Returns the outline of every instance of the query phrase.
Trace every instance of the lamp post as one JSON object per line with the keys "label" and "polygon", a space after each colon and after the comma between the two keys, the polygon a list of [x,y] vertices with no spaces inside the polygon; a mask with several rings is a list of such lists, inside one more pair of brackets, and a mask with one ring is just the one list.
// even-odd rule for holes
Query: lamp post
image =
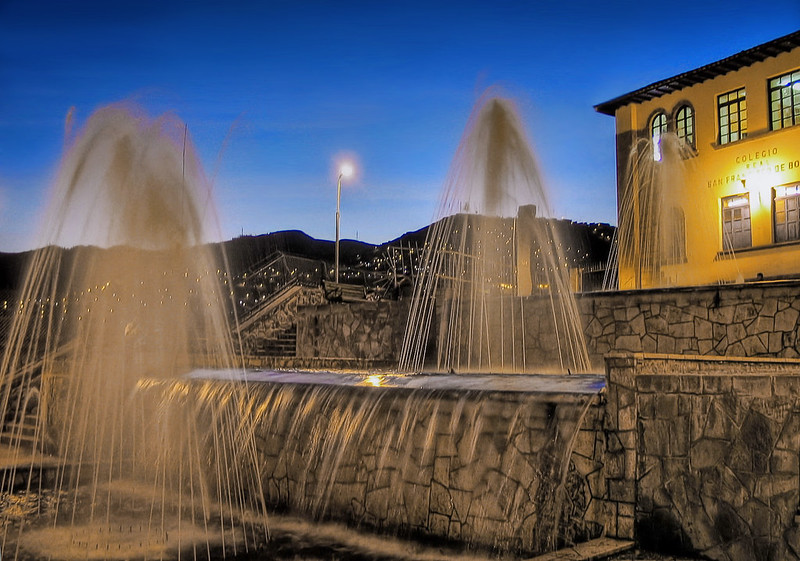
{"label": "lamp post", "polygon": [[343,177],[347,178],[351,176],[353,172],[353,168],[352,164],[345,162],[340,167],[337,183],[337,199],[335,221],[335,282],[339,283],[339,257],[340,253],[339,249],[340,233],[340,209],[341,187]]}

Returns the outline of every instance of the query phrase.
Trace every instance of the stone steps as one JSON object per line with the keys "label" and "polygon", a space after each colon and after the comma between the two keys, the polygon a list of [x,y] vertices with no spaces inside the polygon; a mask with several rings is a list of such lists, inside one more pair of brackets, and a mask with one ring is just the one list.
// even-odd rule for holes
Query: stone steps
{"label": "stone steps", "polygon": [[297,344],[297,326],[293,326],[271,338],[266,338],[259,341],[257,347],[253,350],[258,356],[275,357],[295,357]]}
{"label": "stone steps", "polygon": [[261,303],[257,308],[250,311],[245,317],[241,318],[238,327],[238,332],[243,332],[260,319],[268,314],[280,305],[294,297],[302,291],[302,287],[296,283],[286,285],[270,296],[269,299]]}
{"label": "stone steps", "polygon": [[5,430],[0,433],[0,444],[12,447],[25,446],[23,447],[33,448],[37,447],[39,440],[37,433],[36,417],[31,419],[27,418],[19,423],[12,423],[5,425]]}
{"label": "stone steps", "polygon": [[0,447],[0,479],[3,483],[4,489],[10,489],[15,491],[35,489],[41,485],[49,486],[54,484],[59,470],[67,474],[78,465],[66,462],[59,458],[36,449],[2,443]]}

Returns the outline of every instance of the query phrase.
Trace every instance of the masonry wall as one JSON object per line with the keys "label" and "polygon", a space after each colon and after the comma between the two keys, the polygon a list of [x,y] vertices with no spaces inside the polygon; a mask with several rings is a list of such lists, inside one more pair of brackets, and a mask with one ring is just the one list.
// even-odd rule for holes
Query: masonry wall
{"label": "masonry wall", "polygon": [[[593,371],[602,372],[604,368],[603,356],[608,352],[617,351],[717,356],[800,358],[798,331],[800,324],[800,281],[783,281],[750,284],[583,294],[577,295],[577,304]],[[311,357],[368,358],[396,365],[407,314],[407,302],[379,302],[359,304],[334,304],[302,309],[298,318],[298,356]],[[524,359],[528,364],[558,363],[551,321],[539,321],[553,316],[547,299],[523,297],[524,333],[514,333],[515,346],[524,352]],[[435,351],[429,351],[429,357],[435,357]]]}
{"label": "masonry wall", "polygon": [[582,316],[585,336],[592,363],[598,371],[603,368],[602,359],[604,354],[613,351],[720,356],[796,358],[800,356],[800,343],[797,336],[800,316],[800,283],[795,281],[750,284],[586,294],[578,296],[578,305]]}
{"label": "masonry wall", "polygon": [[304,307],[299,309],[297,319],[297,356],[301,359],[331,359],[344,358],[370,361],[376,365],[395,366],[399,359],[408,312],[408,301],[381,301],[379,302],[347,303],[330,303]]}
{"label": "masonry wall", "polygon": [[606,464],[614,464],[614,456],[621,459],[621,470],[606,469],[609,497],[617,507],[632,513],[633,519],[622,518],[616,534],[661,551],[696,552],[716,561],[756,561],[800,559],[800,468],[800,362],[795,360],[752,360],[733,358],[698,358],[633,354],[610,356],[607,361],[607,427],[610,439],[617,435],[620,447],[609,446]]}
{"label": "masonry wall", "polygon": [[257,445],[266,500],[273,507],[322,519],[334,519],[391,533],[426,537],[500,551],[536,552],[597,537],[603,533],[605,480],[602,461],[605,440],[600,397],[506,392],[494,393],[467,391],[409,391],[396,388],[344,387],[260,387],[261,398],[275,404],[270,417],[257,427]]}

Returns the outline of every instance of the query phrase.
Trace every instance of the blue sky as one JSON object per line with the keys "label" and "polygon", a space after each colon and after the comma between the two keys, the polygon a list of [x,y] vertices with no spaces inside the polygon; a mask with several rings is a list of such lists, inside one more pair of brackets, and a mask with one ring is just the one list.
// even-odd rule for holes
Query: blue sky
{"label": "blue sky", "polygon": [[523,1],[329,2],[305,1],[224,2],[0,0],[0,252],[32,248],[43,206],[63,148],[65,116],[72,106],[79,126],[99,107],[122,100],[134,100],[154,116],[170,111],[184,121],[214,187],[222,238],[297,228],[319,238],[333,238],[336,194],[333,161],[343,151],[358,155],[360,175],[342,194],[342,236],[379,244],[430,222],[450,163],[472,107],[485,88],[499,85],[517,103],[547,184],[555,215],[582,221],[616,222],[614,119],[594,112],[593,105],[660,79],[700,66],[800,28],[800,1],[773,0],[769,3],[696,1],[656,2]]}

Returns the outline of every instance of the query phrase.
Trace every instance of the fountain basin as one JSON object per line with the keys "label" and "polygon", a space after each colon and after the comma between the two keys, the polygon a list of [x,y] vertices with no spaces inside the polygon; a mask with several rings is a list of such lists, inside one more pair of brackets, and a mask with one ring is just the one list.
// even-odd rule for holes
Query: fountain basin
{"label": "fountain basin", "polygon": [[563,376],[544,374],[451,374],[425,373],[409,375],[386,372],[371,373],[340,371],[253,370],[249,371],[197,369],[187,375],[187,379],[236,381],[272,384],[356,386],[378,387],[415,390],[474,391],[486,393],[507,392],[551,394],[597,394],[605,388],[605,375],[581,374]]}
{"label": "fountain basin", "polygon": [[247,384],[246,399],[234,404],[254,435],[260,490],[271,509],[319,520],[335,520],[385,533],[446,541],[469,547],[516,553],[537,553],[594,537],[602,533],[599,512],[602,500],[592,482],[600,479],[603,442],[601,405],[604,380],[603,376],[495,375],[399,375],[391,373],[195,370],[180,382],[199,399],[218,399],[231,384]]}

